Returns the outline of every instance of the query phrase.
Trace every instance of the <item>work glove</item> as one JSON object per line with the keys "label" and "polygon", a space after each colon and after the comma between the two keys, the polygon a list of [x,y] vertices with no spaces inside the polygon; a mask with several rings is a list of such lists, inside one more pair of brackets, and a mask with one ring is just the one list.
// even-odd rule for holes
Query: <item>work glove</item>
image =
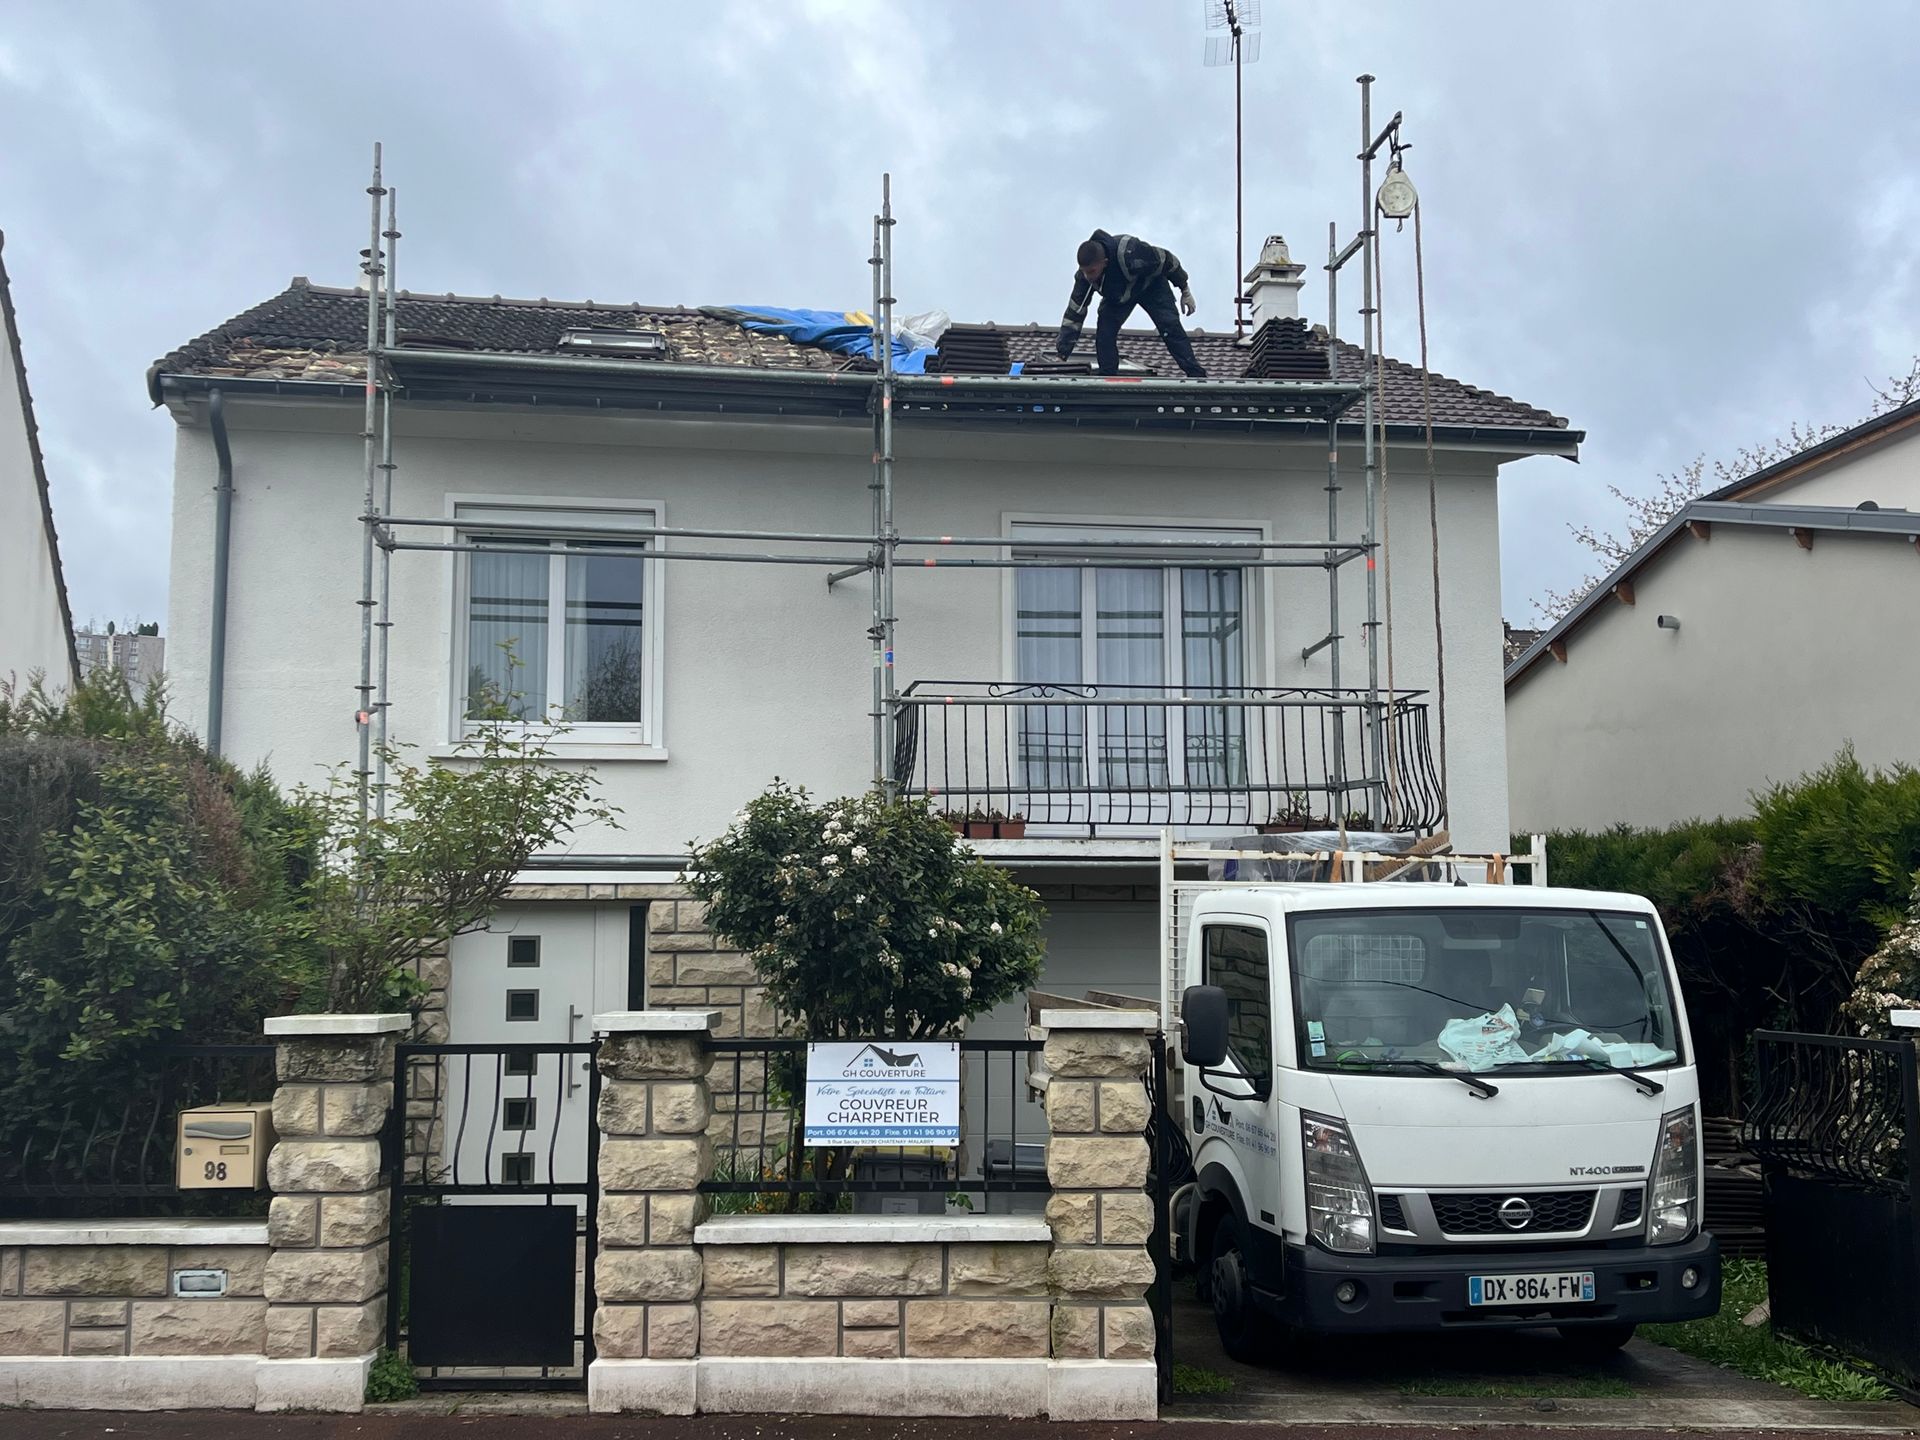
{"label": "work glove", "polygon": [[1068,360],[1071,356],[1073,349],[1072,343],[1062,336],[1056,343],[1054,350],[1057,357],[1063,361]]}
{"label": "work glove", "polygon": [[1190,317],[1197,311],[1197,304],[1190,288],[1183,288],[1180,295],[1180,307],[1183,314]]}

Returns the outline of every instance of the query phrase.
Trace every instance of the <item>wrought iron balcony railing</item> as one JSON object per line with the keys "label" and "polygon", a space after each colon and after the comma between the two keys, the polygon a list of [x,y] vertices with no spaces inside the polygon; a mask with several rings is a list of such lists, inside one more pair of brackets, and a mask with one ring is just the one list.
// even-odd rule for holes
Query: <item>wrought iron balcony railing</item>
{"label": "wrought iron balcony railing", "polygon": [[993,811],[1055,834],[1094,836],[1170,826],[1246,831],[1259,827],[1317,828],[1347,819],[1392,831],[1429,832],[1445,824],[1445,805],[1429,739],[1424,691],[1399,691],[1370,700],[1366,691],[919,681],[902,692],[897,706],[894,776],[903,794],[927,798],[951,816]]}

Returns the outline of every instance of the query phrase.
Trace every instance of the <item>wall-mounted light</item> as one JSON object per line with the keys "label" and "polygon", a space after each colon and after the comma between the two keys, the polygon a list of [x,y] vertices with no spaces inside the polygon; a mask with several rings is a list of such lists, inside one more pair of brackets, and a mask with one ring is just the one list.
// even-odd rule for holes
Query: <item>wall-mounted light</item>
{"label": "wall-mounted light", "polygon": [[1657,615],[1656,623],[1659,628],[1676,631],[1681,628],[1681,623],[1678,617],[1666,614]]}

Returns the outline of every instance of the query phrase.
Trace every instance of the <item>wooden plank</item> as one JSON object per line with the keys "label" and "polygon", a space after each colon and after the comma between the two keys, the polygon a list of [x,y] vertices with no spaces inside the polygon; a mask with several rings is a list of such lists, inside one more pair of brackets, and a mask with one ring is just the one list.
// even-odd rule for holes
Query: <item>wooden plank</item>
{"label": "wooden plank", "polygon": [[1549,651],[1558,662],[1563,664],[1567,663],[1567,646],[1565,641],[1562,637],[1549,643]]}
{"label": "wooden plank", "polygon": [[1621,581],[1614,586],[1613,593],[1616,599],[1629,606],[1635,605],[1636,601],[1634,587],[1631,579]]}
{"label": "wooden plank", "polygon": [[1711,530],[1710,522],[1702,520],[1689,520],[1687,528],[1694,538],[1703,542],[1710,540]]}
{"label": "wooden plank", "polygon": [[1792,527],[1792,533],[1799,547],[1810,552],[1814,543],[1814,534],[1812,530],[1802,527]]}

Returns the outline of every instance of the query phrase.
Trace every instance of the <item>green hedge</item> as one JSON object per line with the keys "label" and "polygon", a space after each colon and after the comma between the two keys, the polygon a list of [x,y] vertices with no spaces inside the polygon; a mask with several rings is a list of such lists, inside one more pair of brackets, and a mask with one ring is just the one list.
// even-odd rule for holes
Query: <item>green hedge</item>
{"label": "green hedge", "polygon": [[1689,822],[1664,829],[1555,833],[1546,842],[1555,884],[1641,894],[1652,900],[1662,915],[1686,992],[1708,1110],[1737,1114],[1744,1093],[1748,1037],[1758,1027],[1833,1031],[1860,964],[1905,913],[1920,863],[1920,771],[1899,763],[1885,770],[1864,767],[1848,747],[1817,771],[1755,794],[1752,818]]}

